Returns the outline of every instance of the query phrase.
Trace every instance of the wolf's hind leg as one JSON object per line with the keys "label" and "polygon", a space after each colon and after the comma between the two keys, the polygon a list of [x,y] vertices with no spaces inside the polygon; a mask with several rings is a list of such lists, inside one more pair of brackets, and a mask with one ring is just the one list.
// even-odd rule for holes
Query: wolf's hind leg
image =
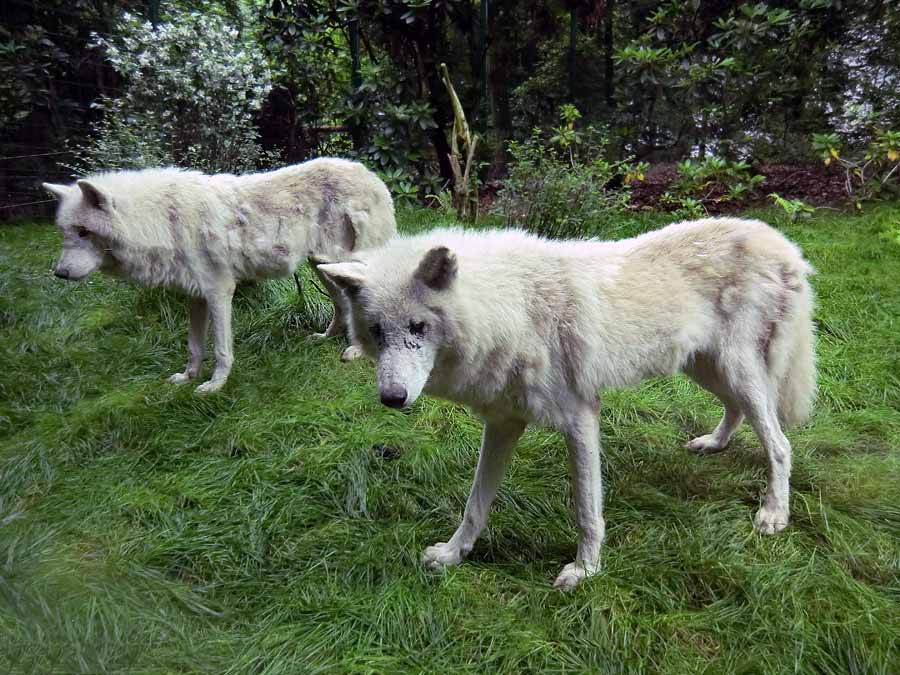
{"label": "wolf's hind leg", "polygon": [[345,348],[340,357],[341,361],[347,362],[363,356],[363,352],[361,347],[355,344],[352,344]]}
{"label": "wolf's hind leg", "polygon": [[776,394],[761,354],[749,352],[729,359],[726,368],[738,402],[768,455],[768,486],[763,505],[756,514],[754,521],[756,529],[762,534],[773,534],[785,528],[789,521],[789,480],[791,469],[791,447],[779,424],[776,406]]}
{"label": "wolf's hind leg", "polygon": [[600,455],[599,427],[596,404],[590,405],[586,404],[577,412],[568,428],[563,430],[566,435],[574,490],[575,510],[579,534],[578,548],[575,561],[566,565],[555,580],[554,587],[563,589],[575,586],[585,578],[599,572],[601,547],[605,536],[605,523],[602,511],[603,494]]}
{"label": "wolf's hind leg", "polygon": [[346,319],[343,307],[343,301],[339,299],[336,301],[333,300],[334,310],[332,318],[324,333],[318,334],[323,338],[329,338],[339,336],[346,332]]}
{"label": "wolf's hind leg", "polygon": [[207,301],[212,321],[216,363],[214,371],[210,380],[198,386],[195,391],[200,394],[211,393],[217,391],[222,388],[227,380],[233,363],[232,328],[231,322],[233,293],[235,287],[232,282],[227,288],[218,290],[215,294],[208,296]]}
{"label": "wolf's hind leg", "polygon": [[169,383],[178,384],[187,382],[198,377],[201,371],[205,354],[207,330],[209,319],[208,305],[205,299],[201,297],[191,298],[190,313],[190,325],[188,343],[190,358],[183,372],[173,374],[169,379]]}
{"label": "wolf's hind leg", "polygon": [[424,564],[432,569],[458,564],[470,551],[487,522],[491,505],[495,497],[505,469],[508,464],[515,446],[526,426],[525,422],[517,420],[492,420],[486,422],[483,432],[481,448],[473,485],[467,501],[463,518],[461,523],[448,542],[440,542],[425,549],[422,558]]}
{"label": "wolf's hind leg", "polygon": [[685,448],[701,454],[711,454],[724,450],[743,420],[744,415],[725,376],[721,371],[713,358],[702,354],[696,356],[690,365],[683,371],[699,385],[717,396],[724,406],[724,414],[719,424],[713,432],[695,438],[685,444]]}
{"label": "wolf's hind leg", "polygon": [[334,337],[342,334],[346,329],[346,318],[344,308],[345,301],[342,290],[329,281],[324,275],[320,273],[316,265],[310,265],[327,292],[333,304],[334,312],[331,320],[324,333],[317,333],[315,336],[322,339]]}
{"label": "wolf's hind leg", "polygon": [[725,409],[721,420],[713,432],[697,437],[686,443],[684,447],[699,454],[711,454],[720,452],[726,448],[735,432],[743,421],[744,415],[734,403],[722,401]]}
{"label": "wolf's hind leg", "polygon": [[[341,290],[333,284],[319,272],[316,265],[311,264],[314,271],[326,289],[334,307],[334,314],[324,333],[315,333],[316,338],[325,339],[341,335],[347,332],[347,312],[345,306],[346,301]],[[341,360],[345,362],[353,360],[363,355],[362,349],[356,344],[351,344],[341,353]]]}

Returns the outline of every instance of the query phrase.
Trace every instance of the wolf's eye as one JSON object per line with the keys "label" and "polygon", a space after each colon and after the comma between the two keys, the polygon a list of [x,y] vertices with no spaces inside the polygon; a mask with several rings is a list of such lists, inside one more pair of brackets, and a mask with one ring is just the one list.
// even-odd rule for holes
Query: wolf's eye
{"label": "wolf's eye", "polygon": [[77,227],[76,230],[77,235],[81,238],[86,238],[90,235],[90,231],[86,228],[82,227]]}
{"label": "wolf's eye", "polygon": [[370,334],[373,339],[377,340],[381,338],[382,334],[382,330],[380,324],[372,324],[368,329]]}
{"label": "wolf's eye", "polygon": [[427,329],[427,325],[424,321],[420,322],[416,322],[410,321],[409,326],[410,333],[415,336],[420,337],[424,337]]}

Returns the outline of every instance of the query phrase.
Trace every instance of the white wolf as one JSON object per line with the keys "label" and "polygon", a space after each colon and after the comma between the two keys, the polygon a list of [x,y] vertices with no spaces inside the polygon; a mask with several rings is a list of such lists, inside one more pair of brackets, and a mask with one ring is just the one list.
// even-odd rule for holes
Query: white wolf
{"label": "white wolf", "polygon": [[[101,173],[68,186],[44,183],[44,187],[60,200],[56,221],[63,234],[63,250],[54,272],[61,278],[78,281],[98,269],[151,286],[165,285],[179,288],[192,296],[189,341],[190,357],[185,370],[168,378],[176,384],[199,377],[205,352],[208,318],[212,318],[216,363],[212,378],[196,388],[199,393],[216,391],[224,385],[232,367],[231,302],[236,283],[241,280],[288,276],[312,253],[336,254],[381,244],[397,233],[391,196],[383,182],[359,163],[333,158],[321,158],[269,172],[240,176],[225,174],[211,176],[172,168]],[[334,317],[321,338],[341,334],[346,325],[342,293],[331,284],[326,284],[335,306]],[[352,345],[343,353],[346,360],[359,354],[359,347]]]}
{"label": "white wolf", "polygon": [[516,442],[529,422],[552,425],[566,436],[574,482],[574,501],[580,537],[575,562],[565,565],[554,585],[566,588],[597,571],[604,537],[597,392],[605,387],[621,387],[652,377],[683,371],[722,400],[726,412],[715,430],[686,444],[698,452],[722,451],[746,415],[769,457],[769,488],[754,523],[761,533],[775,533],[788,525],[791,448],[780,425],[799,423],[808,416],[815,393],[814,335],[811,317],[813,297],[806,277],[813,272],[797,247],[763,222],[723,218],[680,223],[624,241],[549,241],[517,231],[472,232],[440,230],[414,237],[395,239],[383,247],[358,254],[358,260],[319,265],[319,271],[346,291],[350,305],[351,331],[366,353],[377,359],[377,382],[383,404],[394,407],[410,406],[423,391],[472,406],[485,421],[478,465],[462,522],[449,541],[426,548],[423,559],[431,567],[457,564],[470,550],[487,521],[489,509]]}

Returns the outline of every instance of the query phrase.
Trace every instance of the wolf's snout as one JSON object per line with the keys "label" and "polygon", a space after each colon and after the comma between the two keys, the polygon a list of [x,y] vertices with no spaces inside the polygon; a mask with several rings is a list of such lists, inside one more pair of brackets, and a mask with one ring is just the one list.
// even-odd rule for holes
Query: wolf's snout
{"label": "wolf's snout", "polygon": [[56,267],[54,270],[54,276],[64,279],[68,279],[70,275],[68,268],[60,267]]}
{"label": "wolf's snout", "polygon": [[407,398],[407,392],[406,388],[400,385],[391,385],[381,390],[380,393],[381,402],[386,406],[399,409],[403,407]]}

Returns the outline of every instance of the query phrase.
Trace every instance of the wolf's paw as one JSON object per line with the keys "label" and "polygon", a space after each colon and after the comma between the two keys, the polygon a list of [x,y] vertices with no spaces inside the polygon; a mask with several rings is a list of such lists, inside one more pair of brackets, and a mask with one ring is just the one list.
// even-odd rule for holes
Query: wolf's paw
{"label": "wolf's paw", "polygon": [[203,395],[213,393],[219,391],[224,386],[225,382],[224,380],[216,381],[218,380],[210,380],[203,383],[196,387],[195,392],[196,394]]}
{"label": "wolf's paw", "polygon": [[355,345],[350,345],[343,351],[340,358],[344,362],[348,362],[357,358],[363,356],[363,351],[359,346]]}
{"label": "wolf's paw", "polygon": [[319,333],[312,333],[310,337],[316,340],[324,340],[329,338],[329,337],[326,332],[323,332]]}
{"label": "wolf's paw", "polygon": [[785,509],[780,509],[767,506],[763,506],[756,514],[754,521],[755,528],[759,533],[770,535],[781,531],[789,524],[789,512]]}
{"label": "wolf's paw", "polygon": [[422,561],[428,569],[439,570],[445,567],[457,565],[461,562],[462,558],[460,549],[448,543],[441,542],[429,547],[424,550],[422,557]]}
{"label": "wolf's paw", "polygon": [[590,568],[579,562],[566,564],[554,582],[554,588],[563,590],[573,588],[578,585],[581,581],[597,572],[599,568]]}
{"label": "wolf's paw", "polygon": [[167,381],[172,384],[183,384],[188,382],[192,379],[190,375],[182,372],[178,372],[170,376]]}
{"label": "wolf's paw", "polygon": [[707,434],[693,439],[684,445],[686,449],[699,454],[711,454],[724,451],[727,447],[727,443],[723,443],[715,434]]}

